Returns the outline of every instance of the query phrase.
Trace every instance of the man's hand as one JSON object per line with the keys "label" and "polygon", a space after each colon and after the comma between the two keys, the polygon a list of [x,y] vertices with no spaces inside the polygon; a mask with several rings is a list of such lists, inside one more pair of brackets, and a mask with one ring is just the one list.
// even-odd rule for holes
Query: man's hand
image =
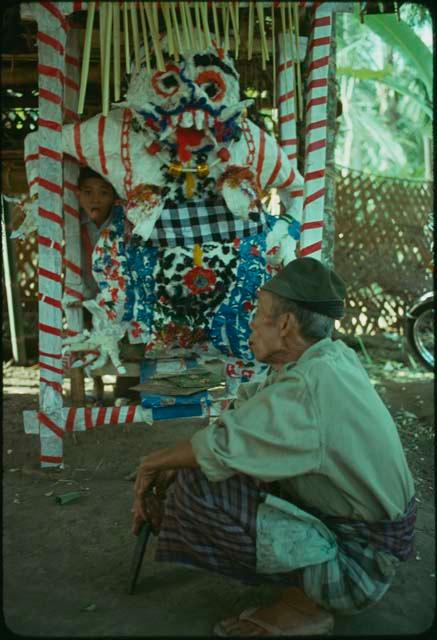
{"label": "man's hand", "polygon": [[131,510],[133,514],[132,531],[136,536],[139,532],[142,524],[147,519],[159,530],[160,522],[162,518],[162,508],[166,490],[175,477],[177,469],[186,468],[195,468],[199,466],[193,452],[190,439],[179,443],[173,447],[156,451],[144,458],[138,470],[134,488],[134,502]]}
{"label": "man's hand", "polygon": [[138,535],[142,522],[146,520],[151,523],[154,534],[159,533],[160,527],[162,520],[167,487],[173,482],[176,475],[176,470],[170,470],[159,472],[153,472],[141,466],[137,474],[134,490],[134,500],[132,508],[133,517],[132,528],[133,535]]}

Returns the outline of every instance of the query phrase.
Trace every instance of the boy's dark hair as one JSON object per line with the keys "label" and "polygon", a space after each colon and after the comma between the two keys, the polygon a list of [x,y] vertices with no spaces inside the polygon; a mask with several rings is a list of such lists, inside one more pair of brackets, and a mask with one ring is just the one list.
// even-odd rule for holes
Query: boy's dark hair
{"label": "boy's dark hair", "polygon": [[85,166],[80,169],[78,180],[78,184],[79,188],[83,185],[83,182],[87,179],[92,178],[96,178],[101,180],[111,186],[114,192],[114,197],[118,199],[118,195],[112,184],[101,175],[87,166]]}

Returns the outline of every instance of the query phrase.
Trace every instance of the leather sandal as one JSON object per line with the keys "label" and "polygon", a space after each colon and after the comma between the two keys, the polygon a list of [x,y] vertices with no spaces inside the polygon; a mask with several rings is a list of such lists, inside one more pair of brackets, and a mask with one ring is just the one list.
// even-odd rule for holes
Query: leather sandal
{"label": "leather sandal", "polygon": [[[258,618],[254,614],[258,609],[255,607],[244,610],[239,616],[232,619],[237,623],[240,621],[248,621],[259,627],[268,633],[259,635],[264,636],[283,636],[328,635],[333,632],[334,624],[334,617],[328,612],[324,612],[326,615],[323,620],[312,620],[307,616],[307,621],[296,624],[293,629],[284,630]],[[238,636],[242,637],[246,634],[238,633],[228,633],[222,622],[215,625],[213,632],[214,636],[225,637],[233,637]]]}

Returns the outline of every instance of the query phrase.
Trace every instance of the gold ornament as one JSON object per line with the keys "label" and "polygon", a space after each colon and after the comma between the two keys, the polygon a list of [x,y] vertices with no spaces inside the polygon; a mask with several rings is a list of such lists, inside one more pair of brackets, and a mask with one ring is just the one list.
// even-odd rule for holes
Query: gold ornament
{"label": "gold ornament", "polygon": [[192,173],[186,173],[185,180],[185,189],[186,197],[190,200],[193,196],[195,185],[195,179]]}
{"label": "gold ornament", "polygon": [[201,247],[199,244],[195,244],[193,248],[193,262],[196,267],[200,267],[202,264],[202,258],[203,252]]}
{"label": "gold ornament", "polygon": [[176,162],[172,162],[171,164],[170,162],[168,169],[169,169],[169,173],[174,177],[178,177],[182,174],[183,168],[181,163]]}
{"label": "gold ornament", "polygon": [[202,163],[197,165],[196,172],[197,176],[202,179],[206,178],[209,174],[209,167],[207,163]]}

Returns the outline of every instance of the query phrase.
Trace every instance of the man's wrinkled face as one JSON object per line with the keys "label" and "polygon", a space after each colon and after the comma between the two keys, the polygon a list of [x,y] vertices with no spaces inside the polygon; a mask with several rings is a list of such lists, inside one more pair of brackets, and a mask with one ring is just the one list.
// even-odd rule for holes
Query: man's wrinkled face
{"label": "man's wrinkled face", "polygon": [[220,115],[226,107],[236,105],[239,101],[239,81],[237,73],[230,57],[221,57],[215,49],[211,48],[199,53],[187,53],[177,62],[168,60],[165,71],[152,70],[149,74],[143,66],[140,72],[133,74],[126,97],[127,103],[131,105],[151,130],[155,131],[158,139],[176,143],[181,139],[189,139],[190,148],[197,149],[215,139],[226,139],[226,125],[229,130],[233,126],[233,122],[223,122]]}
{"label": "man's wrinkled face", "polygon": [[252,332],[249,339],[249,345],[256,359],[260,362],[271,364],[274,360],[274,355],[280,351],[282,346],[282,342],[280,334],[279,315],[274,313],[273,297],[271,293],[267,291],[260,291],[258,299],[258,303],[255,315],[251,323]]}

